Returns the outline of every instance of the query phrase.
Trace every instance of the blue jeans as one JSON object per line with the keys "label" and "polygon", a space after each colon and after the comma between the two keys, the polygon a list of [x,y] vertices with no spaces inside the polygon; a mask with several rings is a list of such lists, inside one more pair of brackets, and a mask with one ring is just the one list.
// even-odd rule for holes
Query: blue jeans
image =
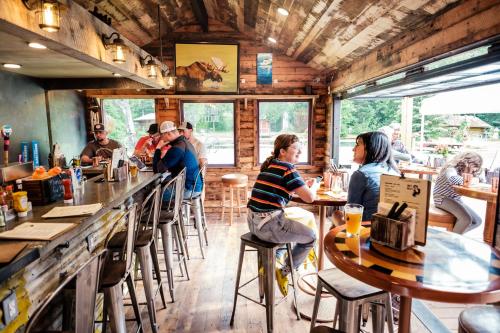
{"label": "blue jeans", "polygon": [[314,245],[316,240],[315,231],[299,222],[287,219],[282,211],[279,215],[272,218],[259,229],[258,226],[262,219],[264,219],[267,213],[258,213],[250,211],[249,209],[247,221],[251,233],[258,237],[259,239],[275,243],[295,243],[292,249],[292,256],[294,268],[295,270],[303,263],[309,252]]}
{"label": "blue jeans", "polygon": [[[201,192],[190,190],[184,189],[183,198],[185,200],[187,200],[191,198],[191,194],[194,197],[201,195]],[[168,189],[164,192],[162,200],[167,202],[171,200],[171,199],[175,197],[175,192],[174,192],[169,189]]]}
{"label": "blue jeans", "polygon": [[478,227],[482,222],[481,217],[471,208],[464,203],[451,199],[447,198],[443,198],[442,204],[435,204],[435,206],[448,212],[456,217],[457,219],[452,232],[462,234],[471,230]]}

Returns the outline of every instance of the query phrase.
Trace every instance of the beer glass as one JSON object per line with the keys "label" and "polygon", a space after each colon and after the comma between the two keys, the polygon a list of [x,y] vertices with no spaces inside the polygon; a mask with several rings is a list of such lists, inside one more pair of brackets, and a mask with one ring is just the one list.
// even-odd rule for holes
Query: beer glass
{"label": "beer glass", "polygon": [[349,203],[344,206],[344,211],[346,226],[346,234],[348,238],[359,236],[361,225],[364,207],[359,204]]}

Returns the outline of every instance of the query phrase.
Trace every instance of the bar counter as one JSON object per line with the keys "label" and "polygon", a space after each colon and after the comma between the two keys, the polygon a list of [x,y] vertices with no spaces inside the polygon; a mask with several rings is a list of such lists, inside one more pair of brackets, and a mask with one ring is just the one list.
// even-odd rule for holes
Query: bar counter
{"label": "bar counter", "polygon": [[[102,176],[91,179],[85,182],[81,189],[74,190],[75,205],[83,204],[102,203],[103,207],[95,215],[71,218],[45,219],[40,217],[56,206],[64,205],[62,201],[44,206],[34,207],[27,217],[8,222],[6,228],[0,228],[0,232],[12,228],[21,223],[26,222],[40,223],[47,222],[59,222],[74,223],[78,225],[50,241],[28,241],[27,247],[12,261],[6,265],[0,266],[0,302],[14,290],[17,299],[19,314],[9,325],[5,326],[0,322],[0,332],[14,332],[27,323],[29,317],[37,308],[44,298],[56,289],[61,279],[75,272],[88,260],[102,249],[107,238],[116,231],[115,224],[124,211],[124,203],[132,197],[139,196],[141,191],[159,179],[161,175],[150,172],[139,172],[138,176],[121,182],[97,182]],[[19,242],[26,242],[21,240],[17,241],[0,240],[0,244]]]}

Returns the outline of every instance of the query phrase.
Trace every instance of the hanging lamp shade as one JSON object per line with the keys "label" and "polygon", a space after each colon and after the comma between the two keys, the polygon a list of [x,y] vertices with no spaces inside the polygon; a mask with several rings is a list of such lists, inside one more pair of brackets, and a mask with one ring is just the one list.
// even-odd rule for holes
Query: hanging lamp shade
{"label": "hanging lamp shade", "polygon": [[39,27],[45,31],[50,32],[57,32],[60,28],[60,4],[55,0],[41,0],[40,2],[39,23]]}

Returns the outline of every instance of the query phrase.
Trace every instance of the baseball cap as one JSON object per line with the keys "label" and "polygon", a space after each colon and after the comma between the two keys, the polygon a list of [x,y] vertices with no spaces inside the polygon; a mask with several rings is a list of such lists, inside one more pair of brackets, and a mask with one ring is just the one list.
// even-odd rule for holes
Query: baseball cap
{"label": "baseball cap", "polygon": [[161,123],[160,128],[160,133],[164,133],[173,131],[177,129],[175,125],[172,121],[165,121]]}
{"label": "baseball cap", "polygon": [[191,130],[193,129],[193,125],[189,122],[183,122],[179,125],[178,129],[180,130],[191,129]]}
{"label": "baseball cap", "polygon": [[156,123],[154,123],[150,125],[148,131],[147,129],[147,133],[151,134],[155,134],[158,133],[158,124]]}
{"label": "baseball cap", "polygon": [[105,131],[105,127],[102,123],[98,123],[94,125],[93,131],[96,132],[101,131]]}

